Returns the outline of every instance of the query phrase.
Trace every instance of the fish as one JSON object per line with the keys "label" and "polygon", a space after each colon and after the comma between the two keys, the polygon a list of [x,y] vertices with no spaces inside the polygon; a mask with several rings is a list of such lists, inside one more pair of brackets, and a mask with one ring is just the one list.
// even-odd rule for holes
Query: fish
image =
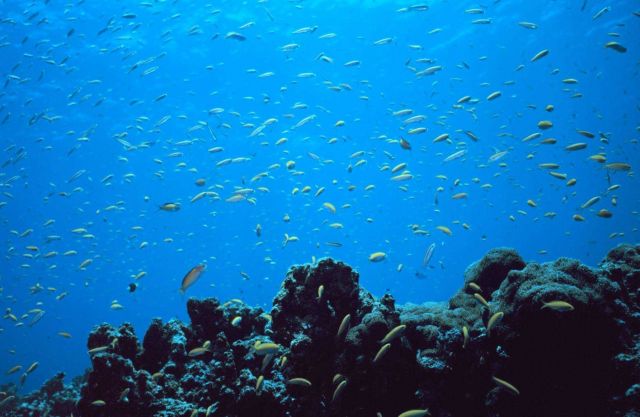
{"label": "fish", "polygon": [[403,324],[404,325],[399,325],[390,330],[384,337],[380,342],[380,344],[385,344],[389,343],[397,338],[402,336],[408,326]]}
{"label": "fish", "polygon": [[292,128],[293,129],[297,129],[307,124],[313,120],[317,117],[316,114],[312,114],[312,115],[307,116],[302,119],[295,124]]}
{"label": "fish", "polygon": [[428,409],[413,409],[405,411],[398,415],[398,417],[424,417],[428,415],[429,413]]}
{"label": "fish", "polygon": [[425,253],[423,258],[422,265],[423,267],[427,267],[432,257],[436,247],[436,243],[431,243],[428,247]]}
{"label": "fish", "polygon": [[605,168],[609,170],[616,171],[630,171],[631,169],[631,165],[627,163],[617,162],[612,162],[614,163],[609,163],[605,165]]}
{"label": "fish", "polygon": [[386,258],[386,254],[383,252],[375,252],[369,255],[369,261],[372,262],[378,262],[382,261]]}
{"label": "fish", "polygon": [[31,320],[30,319],[29,326],[32,327],[36,324],[44,317],[45,313],[45,311],[44,311],[40,310],[42,311],[37,312]]}
{"label": "fish", "polygon": [[405,116],[413,113],[414,112],[413,109],[405,108],[407,109],[403,109],[392,112],[392,115],[395,116]]}
{"label": "fish", "polygon": [[469,340],[469,333],[467,325],[462,327],[463,340],[463,344],[462,348],[464,349],[467,347]]}
{"label": "fish", "polygon": [[605,48],[613,50],[620,53],[626,53],[628,49],[617,42],[613,41],[612,41],[605,44]]}
{"label": "fish", "polygon": [[492,377],[492,378],[497,384],[502,386],[506,388],[511,392],[516,395],[519,395],[520,393],[518,389],[510,383],[502,379],[496,377]]}
{"label": "fish", "polygon": [[347,332],[350,326],[351,316],[350,314],[346,314],[341,321],[338,330],[336,334],[336,338],[339,339]]}
{"label": "fish", "polygon": [[588,138],[594,138],[595,136],[594,134],[588,131],[584,130],[576,130],[579,134]]}
{"label": "fish", "polygon": [[525,21],[521,21],[517,23],[519,24],[518,25],[527,29],[537,29],[538,27],[538,25],[537,24]]}
{"label": "fish", "polygon": [[163,211],[171,212],[175,212],[180,210],[180,204],[178,203],[168,202],[159,206],[159,209]]}
{"label": "fish", "polygon": [[186,273],[181,282],[180,291],[182,294],[200,278],[205,269],[205,264],[198,264],[192,268]]}
{"label": "fish", "polygon": [[501,91],[495,91],[491,93],[486,97],[487,101],[491,101],[494,100],[502,95]]}
{"label": "fish", "polygon": [[228,32],[225,36],[225,39],[232,39],[240,41],[244,41],[247,39],[246,36],[243,35],[237,32],[236,32],[230,31],[232,32]]}
{"label": "fish", "polygon": [[286,382],[290,385],[294,385],[304,387],[311,387],[312,383],[307,379],[305,378],[298,377],[294,378],[291,378]]}
{"label": "fish", "polygon": [[452,236],[452,231],[446,226],[438,225],[440,226],[436,226],[436,229],[440,231],[449,236]]}
{"label": "fish", "polygon": [[393,38],[389,37],[385,38],[383,38],[373,42],[373,45],[377,45],[375,46],[390,44],[393,40]]}
{"label": "fish", "polygon": [[416,135],[424,133],[427,131],[427,128],[423,127],[415,127],[417,128],[413,128],[408,131],[407,134],[412,135]]}
{"label": "fish", "polygon": [[15,373],[21,370],[22,368],[22,366],[20,365],[16,365],[9,369],[6,373],[8,375]]}
{"label": "fish", "polygon": [[433,143],[435,143],[447,140],[448,138],[449,140],[449,135],[448,133],[444,133],[444,134],[439,135],[435,138],[433,139]]}
{"label": "fish", "polygon": [[507,155],[508,151],[498,151],[489,157],[489,162],[493,162],[497,161]]}
{"label": "fish", "polygon": [[404,169],[408,166],[407,165],[406,163],[399,163],[390,170],[392,171],[390,172],[395,173]]}
{"label": "fish", "polygon": [[608,210],[603,208],[604,209],[600,209],[596,214],[598,217],[605,218],[610,218],[614,215],[613,214],[612,212]]}
{"label": "fish", "polygon": [[93,259],[89,258],[81,262],[81,263],[78,268],[78,269],[82,270],[86,269],[86,267],[93,263]]}
{"label": "fish", "polygon": [[254,350],[256,355],[258,355],[262,356],[276,354],[280,348],[280,344],[270,343],[260,343],[256,346],[254,346]]}
{"label": "fish", "polygon": [[559,300],[553,300],[555,301],[551,301],[544,303],[541,309],[549,309],[561,312],[572,311],[575,309],[573,305],[565,301]]}
{"label": "fish", "polygon": [[574,143],[569,145],[565,147],[565,150],[570,151],[576,151],[586,149],[588,145],[585,143],[579,142],[581,143]]}
{"label": "fish", "polygon": [[394,181],[398,182],[399,181],[404,181],[413,179],[413,175],[412,175],[408,173],[405,173],[391,177],[391,180]]}
{"label": "fish", "polygon": [[400,138],[399,142],[402,149],[409,150],[411,150],[411,145],[408,141],[403,138]]}
{"label": "fish", "polygon": [[426,120],[426,116],[422,115],[415,115],[406,119],[401,123],[404,125],[406,125],[420,122]]}
{"label": "fish", "polygon": [[16,398],[14,395],[10,395],[0,400],[0,407],[1,407],[8,403],[12,401]]}
{"label": "fish", "polygon": [[316,31],[318,27],[316,26],[305,26],[307,27],[302,27],[291,32],[293,34],[299,34],[312,33]]}
{"label": "fish", "polygon": [[26,373],[29,374],[35,370],[38,367],[39,363],[40,362],[34,362],[27,368]]}
{"label": "fish", "polygon": [[209,350],[209,348],[203,347],[198,347],[193,349],[192,349],[188,352],[188,356],[191,357],[197,357],[202,355],[208,352]]}
{"label": "fish", "polygon": [[607,6],[601,9],[592,16],[592,20],[595,20],[602,16],[611,10],[611,6]]}
{"label": "fish", "polygon": [[336,209],[335,205],[329,202],[324,202],[323,205],[324,208],[327,209],[330,213],[335,214],[337,210]]}
{"label": "fish", "polygon": [[551,121],[547,120],[543,120],[538,122],[538,128],[540,128],[542,130],[551,129],[549,128],[553,127],[553,123]]}
{"label": "fish", "polygon": [[588,200],[580,206],[581,209],[585,209],[590,207],[599,202],[601,198],[600,196],[594,196]]}
{"label": "fish", "polygon": [[454,160],[459,159],[466,155],[467,151],[466,149],[462,149],[451,154],[444,159],[443,162],[449,162]]}
{"label": "fish", "polygon": [[486,328],[487,330],[487,335],[490,335],[491,331],[491,329],[495,326],[496,322],[502,319],[505,313],[501,312],[496,312],[491,316],[489,320]]}
{"label": "fish", "polygon": [[532,57],[530,61],[533,62],[537,61],[542,58],[547,56],[550,52],[548,49],[543,49]]}
{"label": "fish", "polygon": [[342,393],[346,387],[347,383],[347,379],[346,378],[339,382],[339,383],[335,389],[332,398],[331,402],[333,403],[337,401]]}
{"label": "fish", "polygon": [[478,293],[474,293],[473,296],[479,302],[484,306],[487,308],[490,308],[490,306],[486,299],[480,294]]}
{"label": "fish", "polygon": [[[286,233],[284,235],[284,239],[282,245],[283,249],[289,242],[295,242],[299,241],[299,237],[297,236],[291,236]],[[338,228],[342,228],[342,224],[338,223],[334,223],[331,227]]]}
{"label": "fish", "polygon": [[101,346],[93,348],[88,351],[88,354],[91,355],[107,351],[110,347],[109,345],[104,345],[106,346]]}
{"label": "fish", "polygon": [[381,359],[388,351],[391,347],[391,343],[387,343],[380,347],[373,360],[373,363],[378,363]]}

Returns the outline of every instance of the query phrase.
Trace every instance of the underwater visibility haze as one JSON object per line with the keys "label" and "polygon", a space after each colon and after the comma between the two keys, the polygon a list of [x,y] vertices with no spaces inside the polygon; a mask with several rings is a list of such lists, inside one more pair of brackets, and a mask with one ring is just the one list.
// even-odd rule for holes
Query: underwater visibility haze
{"label": "underwater visibility haze", "polygon": [[[0,235],[5,243],[0,264],[0,385],[25,396],[61,371],[71,380],[93,366],[86,339],[96,325],[131,323],[141,341],[152,319],[189,321],[186,304],[190,297],[253,305],[268,315],[290,267],[307,263],[313,271],[324,257],[343,262],[359,274],[359,284],[378,299],[389,293],[398,305],[446,302],[465,286],[465,269],[495,247],[512,247],[523,258],[512,269],[569,256],[595,269],[615,245],[639,242],[640,186],[635,170],[640,162],[639,1],[426,1],[421,4],[395,0],[99,1],[0,1]],[[577,305],[547,304],[544,311],[567,312]],[[430,403],[427,395],[409,416],[417,416]],[[329,288],[315,286],[318,301]],[[543,302],[570,300],[556,294]],[[291,384],[304,388],[307,378]]]}

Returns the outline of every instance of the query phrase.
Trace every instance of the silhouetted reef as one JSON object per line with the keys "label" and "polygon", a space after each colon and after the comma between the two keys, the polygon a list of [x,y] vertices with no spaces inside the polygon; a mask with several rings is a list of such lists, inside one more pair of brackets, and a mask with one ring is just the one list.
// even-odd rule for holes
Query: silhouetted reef
{"label": "silhouetted reef", "polygon": [[[332,416],[355,417],[396,417],[409,410],[427,410],[429,415],[438,417],[585,416],[640,417],[640,246],[622,245],[610,251],[597,270],[563,257],[551,263],[527,263],[512,249],[495,249],[466,269],[464,287],[447,302],[397,306],[391,294],[377,299],[359,285],[359,275],[345,264],[328,259],[290,269],[269,313],[234,300],[222,304],[216,299],[189,299],[187,308],[191,323],[153,320],[141,343],[128,323],[118,327],[103,323],[92,331],[87,342],[93,364],[85,379],[64,387],[60,373],[34,393],[14,399],[15,387],[5,386],[1,390],[6,392],[0,411],[4,416],[69,416],[71,412],[82,417],[218,417],[309,417]],[[418,411],[410,416],[427,415]]]}

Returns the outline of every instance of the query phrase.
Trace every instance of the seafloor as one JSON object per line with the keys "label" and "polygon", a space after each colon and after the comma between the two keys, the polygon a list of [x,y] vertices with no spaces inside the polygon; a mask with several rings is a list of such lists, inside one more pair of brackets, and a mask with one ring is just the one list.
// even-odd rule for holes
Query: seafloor
{"label": "seafloor", "polygon": [[640,417],[640,246],[622,245],[610,251],[596,270],[564,257],[549,263],[527,263],[512,249],[494,249],[465,271],[465,286],[447,302],[397,306],[390,294],[377,299],[358,285],[358,274],[348,266],[326,258],[317,264],[291,267],[269,313],[235,301],[222,304],[216,299],[188,300],[187,308],[192,323],[152,321],[141,344],[130,325],[100,325],[90,333],[87,346],[91,351],[92,369],[66,386],[60,373],[35,392],[20,398],[12,385],[2,386],[1,416],[119,417],[176,416],[274,417],[278,416],[411,417],[427,415],[441,417],[591,417]]}

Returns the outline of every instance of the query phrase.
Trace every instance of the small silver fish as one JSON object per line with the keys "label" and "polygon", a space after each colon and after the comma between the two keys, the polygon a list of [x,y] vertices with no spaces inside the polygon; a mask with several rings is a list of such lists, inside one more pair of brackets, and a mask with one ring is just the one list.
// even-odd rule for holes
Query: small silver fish
{"label": "small silver fish", "polygon": [[436,245],[435,243],[431,243],[427,249],[423,258],[422,266],[424,267],[428,266],[429,263],[433,255]]}

